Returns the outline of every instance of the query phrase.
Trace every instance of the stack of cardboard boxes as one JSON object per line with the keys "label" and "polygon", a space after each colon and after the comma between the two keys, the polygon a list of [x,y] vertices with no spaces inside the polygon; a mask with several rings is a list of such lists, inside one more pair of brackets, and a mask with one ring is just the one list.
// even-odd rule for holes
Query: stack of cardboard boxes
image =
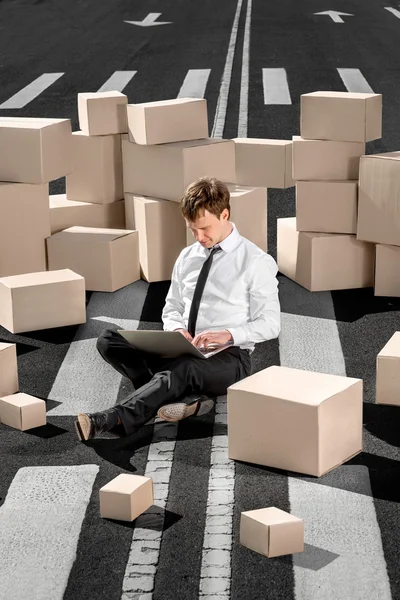
{"label": "stack of cardboard boxes", "polygon": [[280,272],[292,279],[310,291],[332,290],[371,287],[374,283],[375,248],[370,238],[360,236],[358,229],[358,183],[360,171],[360,160],[365,154],[366,142],[380,138],[382,130],[382,95],[340,92],[315,92],[301,96],[301,111],[300,136],[293,136],[293,178],[296,182],[296,218],[278,219],[277,228],[277,258]]}

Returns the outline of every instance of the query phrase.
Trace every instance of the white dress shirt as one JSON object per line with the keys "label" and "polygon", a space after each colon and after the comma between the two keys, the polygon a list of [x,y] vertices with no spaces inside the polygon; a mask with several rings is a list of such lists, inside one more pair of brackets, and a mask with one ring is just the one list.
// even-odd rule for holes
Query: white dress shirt
{"label": "white dress shirt", "polygon": [[[229,330],[232,336],[234,345],[253,351],[255,344],[278,337],[280,330],[280,306],[278,294],[277,265],[273,258],[247,239],[241,236],[233,222],[233,231],[218,245],[223,249],[214,255],[211,267],[200,303],[196,326],[196,334],[206,330]],[[190,309],[198,277],[203,264],[211,250],[196,242],[182,250],[174,265],[170,286],[162,314],[163,327],[167,332],[180,328],[187,329]]]}

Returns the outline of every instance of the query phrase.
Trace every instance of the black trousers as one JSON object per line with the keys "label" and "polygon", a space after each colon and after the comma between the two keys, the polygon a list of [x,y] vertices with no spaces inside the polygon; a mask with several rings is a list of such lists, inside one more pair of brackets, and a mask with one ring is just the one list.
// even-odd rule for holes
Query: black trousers
{"label": "black trousers", "polygon": [[251,371],[251,361],[249,351],[233,346],[207,359],[202,359],[188,355],[173,359],[163,359],[152,354],[139,351],[116,331],[111,329],[106,329],[97,340],[97,348],[103,358],[120,373],[131,380],[136,390],[121,403],[112,408],[119,416],[126,435],[130,435],[136,432],[147,422],[154,417],[161,406],[177,400],[186,395],[196,393],[213,396],[225,395],[230,385],[250,375]]}

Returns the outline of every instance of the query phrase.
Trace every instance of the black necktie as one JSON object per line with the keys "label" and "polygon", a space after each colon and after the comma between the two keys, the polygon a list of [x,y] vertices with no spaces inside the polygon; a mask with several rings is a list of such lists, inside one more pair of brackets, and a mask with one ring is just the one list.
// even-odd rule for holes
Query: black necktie
{"label": "black necktie", "polygon": [[218,245],[211,250],[210,254],[203,264],[203,265],[198,278],[190,310],[188,322],[188,331],[193,338],[195,335],[195,330],[198,312],[201,299],[205,285],[211,266],[214,254],[222,249]]}

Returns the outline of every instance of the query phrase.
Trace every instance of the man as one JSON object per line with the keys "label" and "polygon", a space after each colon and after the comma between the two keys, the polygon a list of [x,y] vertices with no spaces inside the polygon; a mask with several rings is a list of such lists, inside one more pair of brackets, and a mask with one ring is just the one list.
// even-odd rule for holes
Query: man
{"label": "man", "polygon": [[[102,357],[123,375],[132,381],[135,391],[120,404],[102,412],[78,415],[76,426],[79,439],[87,440],[105,431],[118,430],[130,436],[156,415],[168,421],[176,421],[187,417],[205,414],[213,408],[211,397],[226,394],[229,386],[251,374],[251,354],[256,343],[276,338],[280,331],[280,308],[278,296],[277,266],[274,259],[240,234],[235,225],[230,222],[230,192],[225,184],[213,178],[203,177],[189,186],[181,202],[181,211],[187,225],[192,231],[197,242],[181,251],[174,266],[170,285],[162,315],[164,330],[179,331],[196,346],[202,346],[231,344],[227,348],[204,360],[188,355],[173,359],[162,359],[152,354],[140,352],[115,331],[109,328],[98,338],[97,347]],[[197,394],[200,399],[190,403],[183,401],[190,394]]]}

